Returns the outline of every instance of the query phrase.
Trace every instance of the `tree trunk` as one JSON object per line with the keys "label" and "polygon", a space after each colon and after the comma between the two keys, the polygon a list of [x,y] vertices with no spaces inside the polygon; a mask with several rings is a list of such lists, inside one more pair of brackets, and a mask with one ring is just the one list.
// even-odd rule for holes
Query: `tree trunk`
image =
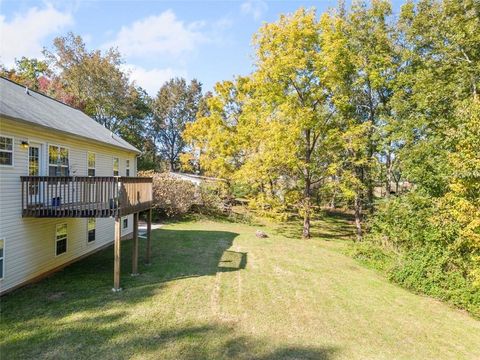
{"label": "tree trunk", "polygon": [[273,180],[270,177],[269,179],[270,191],[270,195],[273,199],[275,197],[275,193],[274,184]]}
{"label": "tree trunk", "polygon": [[311,203],[311,176],[309,167],[311,162],[311,153],[312,151],[311,146],[311,142],[310,135],[311,137],[311,132],[308,128],[305,132],[306,147],[305,158],[304,178],[305,182],[304,193],[304,221],[302,237],[306,239],[311,237],[310,233]]}
{"label": "tree trunk", "polygon": [[333,193],[331,197],[330,203],[329,205],[332,210],[336,208],[336,202],[337,188],[335,187],[333,191]]}
{"label": "tree trunk", "polygon": [[305,198],[304,219],[303,230],[302,236],[305,240],[311,237],[310,230],[311,223],[310,225],[311,213],[310,215],[311,210],[310,197],[306,197],[308,198]]}
{"label": "tree trunk", "polygon": [[362,224],[362,209],[360,193],[355,196],[354,206],[355,214],[355,223],[356,229],[357,241],[361,241],[363,237]]}
{"label": "tree trunk", "polygon": [[311,236],[310,232],[311,222],[311,193],[311,183],[310,178],[308,175],[305,180],[304,199],[304,220],[302,237],[306,239],[310,238]]}
{"label": "tree trunk", "polygon": [[392,175],[393,163],[391,158],[392,156],[391,152],[389,151],[387,155],[386,162],[386,195],[387,197],[390,196],[392,190],[391,188],[391,184],[393,176]]}

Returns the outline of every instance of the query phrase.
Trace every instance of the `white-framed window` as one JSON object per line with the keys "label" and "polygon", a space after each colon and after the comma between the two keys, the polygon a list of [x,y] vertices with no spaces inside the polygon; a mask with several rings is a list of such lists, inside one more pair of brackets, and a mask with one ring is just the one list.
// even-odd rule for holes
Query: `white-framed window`
{"label": "white-framed window", "polygon": [[3,279],[5,271],[4,272],[5,262],[4,260],[5,256],[5,239],[1,238],[3,239],[0,239],[0,279]]}
{"label": "white-framed window", "polygon": [[57,257],[58,256],[67,252],[67,243],[68,239],[67,232],[67,225],[68,224],[65,223],[61,224],[57,224],[56,227],[55,249],[55,253]]}
{"label": "white-framed window", "polygon": [[119,159],[118,157],[114,157],[113,160],[113,176],[119,176]]}
{"label": "white-framed window", "polygon": [[95,241],[96,239],[96,218],[88,218],[87,223],[87,242],[90,243]]}
{"label": "white-framed window", "polygon": [[95,176],[96,160],[96,154],[92,152],[87,152],[87,166],[88,176]]}
{"label": "white-framed window", "polygon": [[54,145],[49,145],[48,157],[49,161],[49,176],[69,176],[69,149],[65,147]]}
{"label": "white-framed window", "polygon": [[[30,145],[28,152],[28,176],[40,176],[40,148],[37,144],[37,146]],[[39,184],[30,182],[28,192],[29,195],[38,195],[39,191]]]}
{"label": "white-framed window", "polygon": [[128,227],[128,219],[126,216],[123,220],[123,229],[129,228]]}
{"label": "white-framed window", "polygon": [[0,136],[0,166],[13,166],[13,161],[14,155],[13,151],[14,147],[14,139],[13,137],[5,136]]}
{"label": "white-framed window", "polygon": [[130,161],[128,158],[126,161],[126,176],[129,177],[130,175]]}

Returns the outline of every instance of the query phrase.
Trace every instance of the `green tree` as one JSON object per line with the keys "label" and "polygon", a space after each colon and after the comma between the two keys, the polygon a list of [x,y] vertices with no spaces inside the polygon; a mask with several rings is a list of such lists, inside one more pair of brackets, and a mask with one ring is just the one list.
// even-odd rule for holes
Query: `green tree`
{"label": "green tree", "polygon": [[28,87],[29,88],[37,91],[42,90],[42,81],[48,81],[48,77],[52,74],[46,62],[35,58],[29,58],[23,57],[20,59],[15,59],[15,66],[9,70],[4,67],[0,67],[0,75],[4,77]]}
{"label": "green tree", "polygon": [[159,148],[161,154],[167,161],[171,171],[177,170],[179,165],[180,156],[186,149],[186,145],[183,134],[186,124],[195,121],[196,117],[202,97],[202,87],[201,83],[194,79],[188,85],[183,78],[176,78],[170,80],[161,87],[153,103],[154,120],[152,124],[152,132],[155,143]]}
{"label": "green tree", "polygon": [[54,38],[52,50],[44,49],[44,54],[49,64],[56,73],[55,85],[51,88],[58,93],[64,92],[73,98],[73,105],[81,109],[100,123],[112,131],[117,132],[128,115],[128,99],[130,87],[127,75],[120,68],[122,61],[120,53],[115,49],[109,49],[103,53],[99,50],[88,51],[81,37],[69,32],[66,36]]}
{"label": "green tree", "polygon": [[323,78],[323,69],[320,65],[322,55],[319,38],[319,24],[314,10],[300,9],[290,16],[282,16],[278,22],[266,24],[261,28],[254,38],[256,49],[256,70],[253,75],[255,95],[267,109],[267,115],[264,120],[280,133],[284,134],[272,149],[275,153],[285,146],[289,151],[281,161],[289,168],[301,188],[301,206],[304,220],[303,227],[303,237],[309,238],[312,212],[312,186],[320,181],[325,174],[324,149],[323,144],[328,138],[328,131],[334,121],[334,115]]}
{"label": "green tree", "polygon": [[237,144],[237,126],[239,122],[242,111],[242,101],[243,93],[241,90],[241,84],[246,80],[241,78],[234,82],[224,81],[216,84],[214,88],[214,93],[205,98],[205,102],[199,113],[196,121],[186,124],[186,128],[184,134],[185,140],[188,141],[201,168],[207,175],[211,175],[219,177],[231,182],[235,173],[241,165],[241,161]]}

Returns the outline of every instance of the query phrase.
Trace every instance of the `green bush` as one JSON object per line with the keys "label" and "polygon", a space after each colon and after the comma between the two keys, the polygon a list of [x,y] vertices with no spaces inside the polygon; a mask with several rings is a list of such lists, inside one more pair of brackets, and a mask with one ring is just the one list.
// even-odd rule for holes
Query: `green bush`
{"label": "green bush", "polygon": [[389,270],[388,274],[390,279],[412,290],[430,295],[470,311],[473,315],[480,316],[480,293],[479,289],[475,287],[463,273],[460,268],[454,265],[455,254],[450,253],[448,250],[433,246],[429,246],[424,248],[407,251],[402,257],[401,261],[394,267]]}
{"label": "green bush", "polygon": [[198,195],[200,200],[198,204],[195,208],[197,212],[216,215],[214,214],[228,213],[232,202],[232,198],[229,193],[227,186],[221,182],[203,182],[197,189]]}
{"label": "green bush", "polygon": [[460,227],[456,225],[440,226],[435,221],[439,211],[439,202],[435,199],[414,191],[399,197],[392,197],[380,203],[376,214],[370,221],[369,227],[370,231],[363,242],[353,247],[354,257],[368,265],[385,272],[391,280],[416,292],[423,293],[446,301],[469,311],[476,316],[480,316],[480,289],[471,276],[475,265],[471,262],[469,254],[459,250],[457,245],[461,240]]}
{"label": "green bush", "polygon": [[198,202],[198,197],[196,193],[195,185],[191,182],[179,179],[172,176],[168,173],[158,173],[151,171],[139,172],[139,176],[153,177],[153,186],[152,190],[153,194],[153,207],[159,216],[173,217],[183,215],[189,212],[194,205]]}

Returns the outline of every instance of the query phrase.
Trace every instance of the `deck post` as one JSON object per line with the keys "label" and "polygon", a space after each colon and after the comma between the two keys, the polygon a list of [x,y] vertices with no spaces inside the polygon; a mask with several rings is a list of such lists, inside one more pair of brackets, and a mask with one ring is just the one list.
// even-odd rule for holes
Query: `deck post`
{"label": "deck post", "polygon": [[132,252],[132,271],[131,276],[137,276],[139,275],[138,270],[138,220],[139,214],[140,213],[136,212],[133,215],[133,231]]}
{"label": "deck post", "polygon": [[147,234],[146,253],[146,264],[150,264],[151,262],[151,228],[152,214],[152,210],[150,207],[147,212]]}
{"label": "deck post", "polygon": [[121,291],[120,282],[120,276],[121,254],[121,219],[118,215],[115,218],[115,227],[114,250],[114,286],[111,291],[117,292]]}

